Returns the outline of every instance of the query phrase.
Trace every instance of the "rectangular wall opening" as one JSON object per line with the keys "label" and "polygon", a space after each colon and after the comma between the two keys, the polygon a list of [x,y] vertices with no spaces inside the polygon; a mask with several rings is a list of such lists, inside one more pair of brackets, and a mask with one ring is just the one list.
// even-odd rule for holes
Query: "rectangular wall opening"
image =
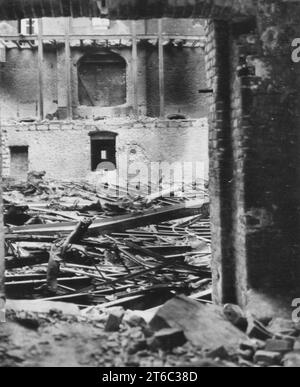
{"label": "rectangular wall opening", "polygon": [[116,139],[92,139],[91,144],[91,157],[92,171],[101,170],[116,170]]}
{"label": "rectangular wall opening", "polygon": [[29,154],[28,150],[29,150],[28,146],[13,146],[11,147],[10,148],[10,177],[16,180],[21,181],[26,181],[29,170]]}

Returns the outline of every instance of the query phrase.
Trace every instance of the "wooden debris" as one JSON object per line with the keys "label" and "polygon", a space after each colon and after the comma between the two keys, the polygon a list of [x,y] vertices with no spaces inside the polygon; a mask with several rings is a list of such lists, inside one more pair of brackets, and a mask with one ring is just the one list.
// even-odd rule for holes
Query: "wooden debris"
{"label": "wooden debris", "polygon": [[[203,201],[193,201],[187,203],[173,206],[169,206],[161,209],[146,211],[141,214],[133,215],[130,214],[105,220],[98,220],[94,221],[90,228],[90,234],[108,234],[133,228],[146,226],[186,217],[202,213]],[[5,231],[14,234],[48,235],[59,234],[64,234],[72,232],[76,226],[76,223],[72,222],[63,222],[59,223],[55,223],[44,225],[23,226],[19,227],[11,227]]]}

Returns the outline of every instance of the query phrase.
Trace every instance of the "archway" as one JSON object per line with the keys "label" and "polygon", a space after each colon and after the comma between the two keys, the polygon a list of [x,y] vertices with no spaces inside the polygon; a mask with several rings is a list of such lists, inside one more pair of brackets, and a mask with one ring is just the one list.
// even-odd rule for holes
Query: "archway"
{"label": "archway", "polygon": [[78,90],[79,104],[83,106],[89,106],[106,107],[119,106],[125,104],[127,99],[126,70],[126,62],[120,55],[107,51],[104,51],[93,54],[87,54],[81,58],[78,64]]}

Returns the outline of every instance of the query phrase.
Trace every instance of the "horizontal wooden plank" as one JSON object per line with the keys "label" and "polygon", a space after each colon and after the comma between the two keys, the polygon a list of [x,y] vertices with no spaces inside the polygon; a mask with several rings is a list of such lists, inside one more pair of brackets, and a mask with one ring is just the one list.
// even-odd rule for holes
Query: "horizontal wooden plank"
{"label": "horizontal wooden plank", "polygon": [[[183,204],[165,207],[160,209],[147,211],[140,213],[127,215],[105,219],[101,219],[97,220],[90,226],[88,235],[101,234],[108,234],[116,232],[155,224],[196,215],[202,213],[205,202],[196,200]],[[77,224],[77,222],[62,222],[43,225],[32,225],[17,227],[6,228],[6,233],[13,234],[42,235],[53,235],[68,234],[73,231]]]}

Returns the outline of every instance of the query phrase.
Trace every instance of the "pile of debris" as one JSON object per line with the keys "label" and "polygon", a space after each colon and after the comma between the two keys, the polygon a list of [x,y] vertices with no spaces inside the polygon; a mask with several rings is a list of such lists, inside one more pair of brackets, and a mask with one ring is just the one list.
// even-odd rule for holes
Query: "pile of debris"
{"label": "pile of debris", "polygon": [[[33,173],[25,185],[7,187],[4,194],[5,206],[6,283],[8,320],[5,329],[12,327],[0,346],[0,363],[40,365],[38,359],[49,363],[70,362],[63,365],[128,366],[184,366],[205,367],[300,366],[300,327],[288,320],[258,321],[252,316],[246,315],[236,305],[227,305],[223,308],[211,303],[211,240],[207,191],[194,184],[187,188],[174,187],[151,194],[148,186],[132,188],[106,185],[99,188],[85,182],[45,182],[43,173]],[[26,329],[28,333],[11,334],[20,329]],[[14,336],[23,338],[21,343],[13,342]]]}
{"label": "pile of debris", "polygon": [[218,306],[202,303],[185,296],[176,296],[162,306],[143,311],[137,310],[133,311],[122,307],[104,307],[100,305],[81,308],[76,304],[42,301],[9,301],[7,305],[8,323],[4,324],[1,332],[0,355],[0,365],[42,366],[51,364],[55,366],[138,367],[294,367],[300,367],[300,325],[288,320],[278,319],[263,323],[248,315],[235,305],[227,305],[223,308]]}
{"label": "pile of debris", "polygon": [[96,188],[86,182],[45,182],[43,173],[31,173],[26,184],[7,187],[4,196],[6,234],[5,238],[6,252],[6,291],[9,299],[33,299],[71,302],[81,306],[100,305],[104,307],[120,306],[133,309],[147,309],[161,305],[178,294],[188,295],[207,303],[211,302],[210,231],[208,197],[205,189],[199,189],[199,185],[191,185],[183,191],[181,187],[172,187],[154,194],[149,194],[149,187],[140,187],[132,188],[107,185]]}

